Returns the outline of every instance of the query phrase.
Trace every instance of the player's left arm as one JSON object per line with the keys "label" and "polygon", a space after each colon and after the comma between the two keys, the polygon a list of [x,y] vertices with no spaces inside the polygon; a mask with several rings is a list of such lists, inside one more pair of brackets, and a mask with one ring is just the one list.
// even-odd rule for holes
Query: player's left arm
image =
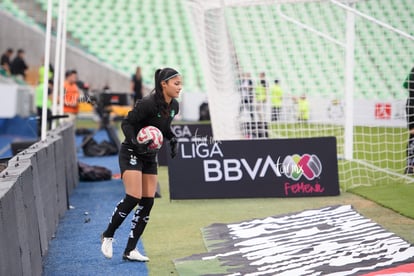
{"label": "player's left arm", "polygon": [[170,140],[175,136],[171,129],[171,123],[174,118],[179,112],[179,105],[178,103],[174,98],[172,103],[171,110],[171,111],[169,119],[168,124],[166,131],[166,135],[165,135],[168,140]]}
{"label": "player's left arm", "polygon": [[178,114],[179,110],[179,105],[177,101],[176,100],[172,100],[174,101],[173,103],[172,110],[174,113],[174,115],[171,115],[169,119],[166,136],[169,141],[170,149],[171,149],[170,154],[173,159],[177,154],[178,152],[178,143],[177,139],[171,129],[171,123],[176,114]]}

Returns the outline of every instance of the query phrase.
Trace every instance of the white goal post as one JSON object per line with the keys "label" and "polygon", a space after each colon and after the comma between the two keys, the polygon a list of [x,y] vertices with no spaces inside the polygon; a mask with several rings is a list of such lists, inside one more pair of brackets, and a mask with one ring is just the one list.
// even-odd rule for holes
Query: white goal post
{"label": "white goal post", "polygon": [[213,131],[216,140],[241,139],[331,136],[337,137],[341,181],[349,187],[375,182],[393,182],[397,176],[404,181],[412,180],[403,175],[407,137],[405,103],[408,93],[401,85],[414,64],[414,44],[413,33],[414,17],[409,0],[276,0],[189,0],[188,4],[204,73]]}

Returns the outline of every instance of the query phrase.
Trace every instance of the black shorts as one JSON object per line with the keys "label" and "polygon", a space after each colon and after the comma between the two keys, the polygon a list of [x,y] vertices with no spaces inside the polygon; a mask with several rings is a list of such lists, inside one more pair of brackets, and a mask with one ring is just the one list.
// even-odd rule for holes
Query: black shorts
{"label": "black shorts", "polygon": [[132,146],[123,143],[119,152],[119,164],[121,173],[121,177],[125,170],[135,170],[140,171],[145,174],[157,174],[158,171],[157,154],[145,155],[137,154],[134,150]]}

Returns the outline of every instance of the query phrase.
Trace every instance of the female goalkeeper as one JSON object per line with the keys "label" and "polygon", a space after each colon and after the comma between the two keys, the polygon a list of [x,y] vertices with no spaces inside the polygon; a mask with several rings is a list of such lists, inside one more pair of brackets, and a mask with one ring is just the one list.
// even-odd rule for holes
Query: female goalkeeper
{"label": "female goalkeeper", "polygon": [[148,261],[149,258],[140,254],[136,248],[137,243],[144,230],[149,218],[150,212],[154,202],[154,198],[157,186],[157,152],[148,148],[148,146],[152,141],[145,144],[139,144],[136,139],[138,131],[142,128],[149,125],[157,127],[169,141],[172,159],[177,154],[177,141],[171,130],[170,125],[174,117],[179,112],[179,105],[176,99],[179,95],[182,89],[182,79],[180,74],[175,70],[171,68],[165,68],[159,69],[155,72],[155,88],[149,96],[137,101],[134,107],[122,122],[122,130],[125,136],[125,140],[122,144],[119,154],[119,162],[121,174],[125,189],[125,196],[117,205],[113,213],[107,228],[102,234],[102,241],[101,250],[105,257],[112,258],[113,252],[112,244],[115,231],[122,223],[127,215],[138,205],[133,217],[128,241],[123,255],[123,259],[133,261]]}

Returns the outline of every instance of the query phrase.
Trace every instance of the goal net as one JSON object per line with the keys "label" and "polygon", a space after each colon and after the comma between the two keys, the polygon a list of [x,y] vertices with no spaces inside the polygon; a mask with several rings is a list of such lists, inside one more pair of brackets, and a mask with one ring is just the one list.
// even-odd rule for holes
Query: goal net
{"label": "goal net", "polygon": [[355,0],[351,1],[327,0],[283,0],[277,1],[255,0],[191,0],[189,4],[197,37],[197,41],[205,77],[213,130],[215,139],[256,139],[336,136],[340,181],[344,189],[360,185],[376,185],[412,180],[403,173],[406,166],[406,147],[408,140],[405,107],[408,91],[403,87],[403,83],[414,64],[414,40],[412,28],[414,24],[414,15],[411,0]]}

